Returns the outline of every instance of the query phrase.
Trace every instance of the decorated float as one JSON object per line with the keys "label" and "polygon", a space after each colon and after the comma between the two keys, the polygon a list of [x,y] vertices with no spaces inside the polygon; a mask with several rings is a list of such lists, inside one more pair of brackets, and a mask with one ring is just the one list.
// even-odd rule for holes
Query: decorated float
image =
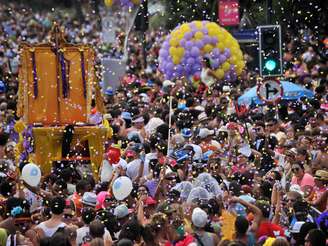
{"label": "decorated float", "polygon": [[37,163],[44,174],[50,173],[53,163],[60,162],[82,160],[90,163],[94,174],[96,175],[103,159],[105,142],[108,137],[108,123],[106,128],[102,122],[103,104],[95,72],[95,52],[90,46],[79,44],[75,45],[67,43],[59,26],[55,25],[52,31],[51,43],[33,45],[25,43],[21,44],[19,79],[19,99],[17,113],[21,120],[16,123],[15,130],[21,135],[17,149],[17,158],[19,163],[32,162]]}

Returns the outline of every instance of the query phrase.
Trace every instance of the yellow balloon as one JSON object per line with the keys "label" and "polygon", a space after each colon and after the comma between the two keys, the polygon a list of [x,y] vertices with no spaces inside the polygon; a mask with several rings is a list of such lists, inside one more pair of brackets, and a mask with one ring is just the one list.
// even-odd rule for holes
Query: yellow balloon
{"label": "yellow balloon", "polygon": [[213,28],[214,29],[219,29],[220,28],[217,24],[213,22],[210,22],[206,24],[206,27],[209,29]]}
{"label": "yellow balloon", "polygon": [[131,0],[133,4],[134,3],[136,5],[140,4],[140,0]]}
{"label": "yellow balloon", "polygon": [[208,31],[209,36],[215,37],[216,36],[219,34],[219,29],[217,28],[209,28]]}
{"label": "yellow balloon", "polygon": [[212,45],[208,44],[206,44],[203,48],[204,52],[209,53],[212,51],[213,47]]}
{"label": "yellow balloon", "polygon": [[221,69],[217,69],[215,72],[216,76],[220,79],[222,79],[224,76],[224,71]]}
{"label": "yellow balloon", "polygon": [[175,56],[177,51],[176,52],[177,48],[173,47],[170,47],[169,50],[171,56]]}
{"label": "yellow balloon", "polygon": [[232,55],[229,59],[229,62],[232,64],[236,64],[238,60],[236,56]]}
{"label": "yellow balloon", "polygon": [[180,47],[176,49],[176,52],[177,56],[181,58],[184,54],[185,51],[184,48]]}
{"label": "yellow balloon", "polygon": [[188,24],[184,23],[185,24],[182,24],[180,28],[183,33],[185,34],[186,32],[190,32],[191,30],[191,29]]}
{"label": "yellow balloon", "polygon": [[173,55],[172,60],[174,64],[179,64],[180,62],[180,58],[176,56],[174,56]]}
{"label": "yellow balloon", "polygon": [[204,36],[202,32],[198,31],[199,32],[196,32],[194,36],[196,40],[200,40],[203,39],[203,35]]}
{"label": "yellow balloon", "polygon": [[241,74],[243,69],[239,67],[237,67],[236,70],[237,75],[240,75]]}
{"label": "yellow balloon", "polygon": [[178,46],[179,44],[179,40],[176,38],[171,38],[171,40],[169,42],[171,46]]}
{"label": "yellow balloon", "polygon": [[225,47],[222,41],[221,43],[219,39],[219,41],[217,45],[218,48],[222,51],[223,51]]}
{"label": "yellow balloon", "polygon": [[113,4],[113,0],[105,0],[104,2],[107,7],[111,7]]}
{"label": "yellow balloon", "polygon": [[194,21],[195,25],[198,29],[202,29],[203,25],[202,27],[202,22],[200,21]]}
{"label": "yellow balloon", "polygon": [[230,68],[230,64],[228,62],[224,62],[222,65],[222,69],[225,71],[229,70]]}

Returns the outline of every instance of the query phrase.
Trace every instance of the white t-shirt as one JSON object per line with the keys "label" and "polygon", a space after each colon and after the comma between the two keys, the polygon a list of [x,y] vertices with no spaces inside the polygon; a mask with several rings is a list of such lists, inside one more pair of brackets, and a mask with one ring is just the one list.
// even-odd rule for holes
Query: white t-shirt
{"label": "white t-shirt", "polygon": [[59,228],[63,228],[66,227],[66,224],[64,223],[63,222],[54,227],[50,228],[45,225],[45,222],[43,222],[39,224],[36,228],[38,228],[42,229],[46,237],[52,237]]}
{"label": "white t-shirt", "polygon": [[[90,235],[90,230],[88,225],[86,225],[82,227],[78,229],[77,228],[77,233],[76,242],[78,246],[80,246],[91,241],[92,239],[92,237]],[[104,240],[112,238],[111,237],[109,232],[106,228],[105,231],[103,238]]]}
{"label": "white t-shirt", "polygon": [[[139,173],[139,169],[142,162],[141,159],[136,159],[128,163],[127,170],[127,176],[131,178],[132,180],[136,178],[137,177]],[[143,174],[143,176],[147,176],[149,173],[149,166],[148,166],[144,165]],[[149,165],[149,161],[148,164]]]}

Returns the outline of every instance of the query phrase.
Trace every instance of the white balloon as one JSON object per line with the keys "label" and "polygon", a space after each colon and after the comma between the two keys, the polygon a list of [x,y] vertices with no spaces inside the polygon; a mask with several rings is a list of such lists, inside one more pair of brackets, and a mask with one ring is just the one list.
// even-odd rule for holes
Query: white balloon
{"label": "white balloon", "polygon": [[22,172],[21,178],[29,185],[35,187],[40,183],[41,177],[41,171],[39,167],[35,164],[34,163],[30,163],[28,164],[27,164],[23,167]]}
{"label": "white balloon", "polygon": [[113,191],[114,197],[118,200],[123,200],[129,196],[133,188],[133,187],[131,179],[125,176],[121,176],[114,181],[112,189]]}
{"label": "white balloon", "polygon": [[101,182],[108,182],[112,177],[114,168],[113,167],[107,160],[103,160],[100,173],[100,178]]}

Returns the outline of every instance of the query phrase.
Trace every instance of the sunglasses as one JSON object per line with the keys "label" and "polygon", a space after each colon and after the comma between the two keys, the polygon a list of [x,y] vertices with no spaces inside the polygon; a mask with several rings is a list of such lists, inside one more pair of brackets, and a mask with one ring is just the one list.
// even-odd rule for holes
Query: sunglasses
{"label": "sunglasses", "polygon": [[167,177],[164,179],[171,181],[176,180],[177,177],[175,176],[170,176],[172,177]]}

